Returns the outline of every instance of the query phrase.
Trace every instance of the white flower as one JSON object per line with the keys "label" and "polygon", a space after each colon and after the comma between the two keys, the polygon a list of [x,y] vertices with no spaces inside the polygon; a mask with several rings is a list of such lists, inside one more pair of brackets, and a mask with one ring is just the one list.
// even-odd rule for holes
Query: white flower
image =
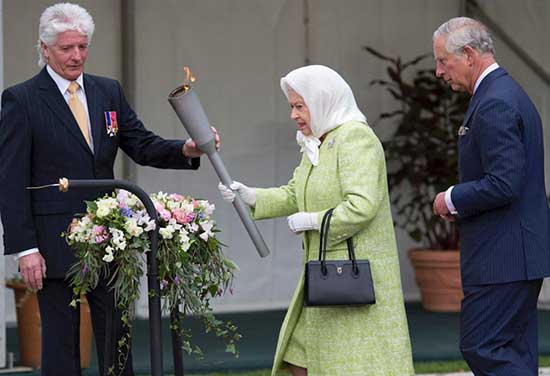
{"label": "white flower", "polygon": [[193,223],[189,225],[189,230],[194,233],[196,233],[197,232],[199,228],[198,224],[193,222]]}
{"label": "white flower", "polygon": [[131,208],[135,206],[140,202],[137,197],[133,194],[130,194],[127,199],[126,202],[127,206]]}
{"label": "white flower", "polygon": [[162,201],[164,202],[168,201],[168,194],[161,191],[156,194],[156,198],[158,201]]}
{"label": "white flower", "polygon": [[214,204],[210,204],[207,200],[203,200],[199,202],[201,207],[208,216],[209,216],[213,213],[215,209],[215,205]]}
{"label": "white flower", "polygon": [[112,235],[112,242],[118,249],[122,250],[126,248],[126,242],[123,231],[113,228],[109,227],[109,231]]}
{"label": "white flower", "polygon": [[107,246],[105,250],[106,252],[105,256],[101,259],[104,261],[108,263],[112,262],[114,260],[113,249],[112,247],[108,246]]}
{"label": "white flower", "polygon": [[201,223],[201,226],[204,232],[198,236],[200,237],[205,241],[207,241],[209,236],[211,236],[214,234],[210,231],[213,227],[213,223],[205,221],[206,222]]}
{"label": "white flower", "polygon": [[172,239],[174,230],[172,226],[169,225],[165,227],[159,229],[159,234],[165,239]]}
{"label": "white flower", "polygon": [[181,205],[181,209],[182,209],[187,213],[192,213],[194,212],[194,208],[193,204],[189,203]]}
{"label": "white flower", "polygon": [[187,234],[187,233],[180,232],[179,239],[182,244],[187,243],[189,243],[190,239]]}
{"label": "white flower", "polygon": [[131,236],[136,237],[142,234],[143,232],[143,228],[139,226],[138,227],[137,220],[134,218],[127,218],[124,226],[126,230]]}
{"label": "white flower", "polygon": [[172,218],[172,219],[169,220],[169,226],[171,226],[174,230],[178,230],[179,231],[183,226],[176,221],[176,220]]}
{"label": "white flower", "polygon": [[115,198],[109,197],[108,198],[100,199],[97,202],[97,211],[96,213],[98,217],[104,217],[110,214],[110,212],[114,209],[118,207],[118,202]]}
{"label": "white flower", "polygon": [[133,216],[136,220],[138,225],[141,226],[145,225],[144,230],[145,231],[147,232],[155,229],[156,227],[155,221],[150,219],[150,217],[145,210],[141,210],[134,212]]}
{"label": "white flower", "polygon": [[181,204],[179,203],[181,202],[173,201],[168,201],[167,206],[170,210],[179,209]]}
{"label": "white flower", "polygon": [[153,220],[149,220],[147,223],[147,225],[144,230],[148,232],[149,231],[154,230],[156,227],[155,221]]}
{"label": "white flower", "polygon": [[130,192],[123,189],[119,189],[117,194],[116,197],[118,201],[126,203],[126,199],[127,200],[130,193]]}

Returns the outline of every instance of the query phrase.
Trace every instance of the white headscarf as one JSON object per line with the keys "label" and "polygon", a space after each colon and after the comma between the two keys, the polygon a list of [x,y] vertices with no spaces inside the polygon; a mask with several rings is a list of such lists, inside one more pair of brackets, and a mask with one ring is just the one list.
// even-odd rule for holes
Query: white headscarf
{"label": "white headscarf", "polygon": [[301,148],[301,152],[305,152],[312,164],[317,166],[320,142],[319,138],[331,130],[346,122],[354,120],[366,123],[366,116],[359,110],[351,89],[345,80],[336,72],[330,68],[320,65],[310,65],[293,70],[280,80],[281,87],[287,98],[289,89],[293,90],[303,98],[310,114],[310,125],[312,132],[312,136],[304,136],[301,131],[297,131],[296,139]]}

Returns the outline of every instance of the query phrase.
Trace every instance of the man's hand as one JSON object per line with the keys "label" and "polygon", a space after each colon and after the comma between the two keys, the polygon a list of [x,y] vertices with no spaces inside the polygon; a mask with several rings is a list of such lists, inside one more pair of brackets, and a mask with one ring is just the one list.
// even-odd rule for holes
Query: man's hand
{"label": "man's hand", "polygon": [[[185,143],[183,147],[183,155],[189,158],[193,158],[200,157],[203,153],[192,139],[188,139]],[[211,127],[212,130],[214,134],[216,146],[216,150],[219,151],[221,146],[220,139],[220,138],[217,131],[214,127]]]}
{"label": "man's hand", "polygon": [[434,214],[439,216],[443,219],[449,221],[454,221],[455,219],[453,215],[450,212],[447,206],[445,199],[445,192],[441,192],[437,194],[433,203],[433,210]]}
{"label": "man's hand", "polygon": [[289,228],[292,232],[296,234],[300,233],[304,231],[313,230],[319,230],[319,225],[317,221],[317,213],[299,212],[292,215],[287,218]]}
{"label": "man's hand", "polygon": [[23,281],[27,287],[33,289],[38,290],[42,289],[43,285],[43,280],[46,276],[46,263],[44,259],[39,252],[37,252],[19,258],[19,268]]}

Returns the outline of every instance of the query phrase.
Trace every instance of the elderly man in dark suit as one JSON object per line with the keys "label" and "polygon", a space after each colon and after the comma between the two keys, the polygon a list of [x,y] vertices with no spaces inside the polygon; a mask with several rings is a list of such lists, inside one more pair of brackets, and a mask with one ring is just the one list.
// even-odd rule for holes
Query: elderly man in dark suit
{"label": "elderly man in dark suit", "polygon": [[[198,169],[200,153],[193,141],[164,140],[146,129],[128,104],[119,83],[115,80],[83,73],[94,28],[93,19],[86,10],[77,5],[65,3],[54,5],[46,9],[40,18],[39,33],[39,65],[46,65],[36,76],[3,92],[0,125],[0,211],[4,230],[5,254],[16,254],[22,279],[29,288],[37,289],[42,323],[42,375],[63,376],[80,375],[79,348],[79,312],[69,307],[72,291],[65,278],[68,268],[74,260],[71,251],[60,235],[67,227],[75,213],[85,211],[84,200],[93,200],[106,192],[92,189],[62,193],[52,190],[29,191],[25,188],[55,182],[61,177],[72,179],[113,179],[113,165],[119,148],[139,164],[161,168],[184,169]],[[88,295],[101,372],[104,368],[103,357],[107,333],[116,333],[115,338],[123,330],[117,313],[114,320],[107,313],[113,305],[113,295],[104,281]],[[123,374],[132,375],[131,359],[126,365]]]}
{"label": "elderly man in dark suit", "polygon": [[463,123],[458,132],[460,182],[437,195],[434,202],[434,213],[445,219],[458,221],[461,239],[461,271],[464,296],[461,311],[461,350],[474,375],[533,376],[538,374],[538,348],[537,301],[543,278],[550,275],[549,211],[546,199],[544,172],[543,139],[541,120],[535,107],[526,93],[495,61],[493,42],[487,29],[477,21],[467,18],[453,18],[439,27],[433,37],[437,76],[442,78],[456,91],[467,91],[472,98]]}

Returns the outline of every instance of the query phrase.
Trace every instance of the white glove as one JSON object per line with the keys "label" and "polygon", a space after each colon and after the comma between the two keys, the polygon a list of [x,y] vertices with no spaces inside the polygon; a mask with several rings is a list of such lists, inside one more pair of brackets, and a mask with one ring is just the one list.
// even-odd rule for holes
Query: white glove
{"label": "white glove", "polygon": [[292,232],[297,233],[310,230],[319,230],[319,225],[317,221],[317,213],[299,212],[292,215],[287,218],[289,228]]}
{"label": "white glove", "polygon": [[256,203],[256,193],[254,188],[251,188],[235,180],[230,186],[231,189],[228,188],[220,182],[218,186],[220,193],[225,201],[232,203],[235,199],[235,195],[234,191],[236,191],[245,203],[250,206],[254,207]]}

